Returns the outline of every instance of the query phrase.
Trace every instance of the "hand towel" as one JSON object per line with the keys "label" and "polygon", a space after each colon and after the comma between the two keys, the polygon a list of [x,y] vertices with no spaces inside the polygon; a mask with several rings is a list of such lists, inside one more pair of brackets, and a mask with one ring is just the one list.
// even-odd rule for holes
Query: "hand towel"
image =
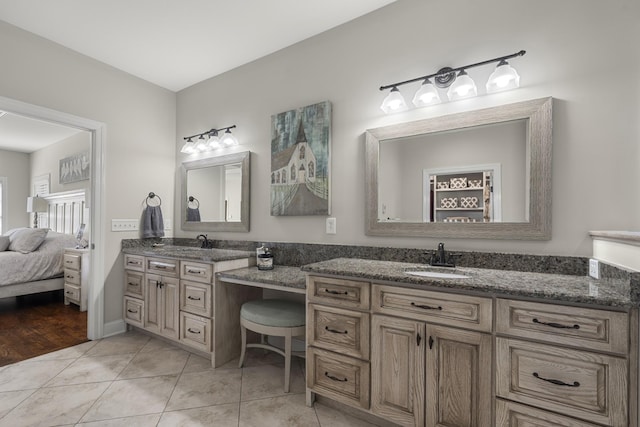
{"label": "hand towel", "polygon": [[142,215],[142,238],[160,237],[164,237],[164,227],[162,214],[160,206],[147,206]]}
{"label": "hand towel", "polygon": [[200,215],[199,208],[193,208],[187,207],[187,211],[186,220],[189,221],[199,222],[201,219]]}

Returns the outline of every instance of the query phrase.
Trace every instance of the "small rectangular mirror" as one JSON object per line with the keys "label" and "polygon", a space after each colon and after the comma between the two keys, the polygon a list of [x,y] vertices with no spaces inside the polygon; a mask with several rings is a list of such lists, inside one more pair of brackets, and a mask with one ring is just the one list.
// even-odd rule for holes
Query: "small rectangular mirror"
{"label": "small rectangular mirror", "polygon": [[183,163],[181,169],[182,191],[182,229],[198,231],[238,231],[245,232],[249,231],[250,181],[250,151],[202,159]]}

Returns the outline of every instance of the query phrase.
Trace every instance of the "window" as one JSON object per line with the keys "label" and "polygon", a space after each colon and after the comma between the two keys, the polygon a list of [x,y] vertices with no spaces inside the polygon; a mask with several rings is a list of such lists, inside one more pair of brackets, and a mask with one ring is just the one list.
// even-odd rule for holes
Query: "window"
{"label": "window", "polygon": [[5,223],[7,215],[6,212],[7,206],[7,199],[6,195],[7,191],[7,177],[0,177],[0,234],[4,233],[6,227]]}

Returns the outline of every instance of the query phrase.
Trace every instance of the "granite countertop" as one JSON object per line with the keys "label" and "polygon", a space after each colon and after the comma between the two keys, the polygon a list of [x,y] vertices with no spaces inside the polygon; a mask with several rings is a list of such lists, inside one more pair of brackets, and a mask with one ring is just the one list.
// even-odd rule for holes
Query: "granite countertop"
{"label": "granite countertop", "polygon": [[[437,288],[448,291],[471,291],[509,297],[528,297],[548,299],[560,302],[572,302],[626,308],[640,305],[640,299],[637,292],[632,292],[630,279],[602,279],[598,280],[585,276],[577,276],[458,267],[454,268],[430,267],[429,265],[387,261],[346,258],[337,258],[303,266],[302,271],[313,273],[346,276],[384,282],[399,282],[410,287]],[[466,275],[468,278],[447,279],[407,275],[405,271],[433,271]]]}
{"label": "granite countertop", "polygon": [[123,248],[122,252],[133,255],[150,256],[162,258],[176,258],[207,262],[217,262],[224,261],[247,258],[255,256],[255,252],[223,249],[205,249],[194,247],[167,245],[161,246],[142,246]]}
{"label": "granite countertop", "polygon": [[273,270],[259,270],[256,266],[224,271],[216,273],[218,278],[225,279],[232,279],[247,282],[265,283],[285,287],[300,289],[306,289],[306,275],[299,267],[295,267],[275,265]]}

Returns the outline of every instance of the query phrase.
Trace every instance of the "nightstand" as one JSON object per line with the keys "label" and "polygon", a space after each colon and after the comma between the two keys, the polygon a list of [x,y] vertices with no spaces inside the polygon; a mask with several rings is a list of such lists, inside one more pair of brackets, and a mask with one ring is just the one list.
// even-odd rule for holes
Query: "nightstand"
{"label": "nightstand", "polygon": [[90,255],[89,249],[78,249],[66,248],[64,254],[64,304],[67,305],[71,303],[78,305],[81,311],[87,311],[88,287],[89,283]]}

